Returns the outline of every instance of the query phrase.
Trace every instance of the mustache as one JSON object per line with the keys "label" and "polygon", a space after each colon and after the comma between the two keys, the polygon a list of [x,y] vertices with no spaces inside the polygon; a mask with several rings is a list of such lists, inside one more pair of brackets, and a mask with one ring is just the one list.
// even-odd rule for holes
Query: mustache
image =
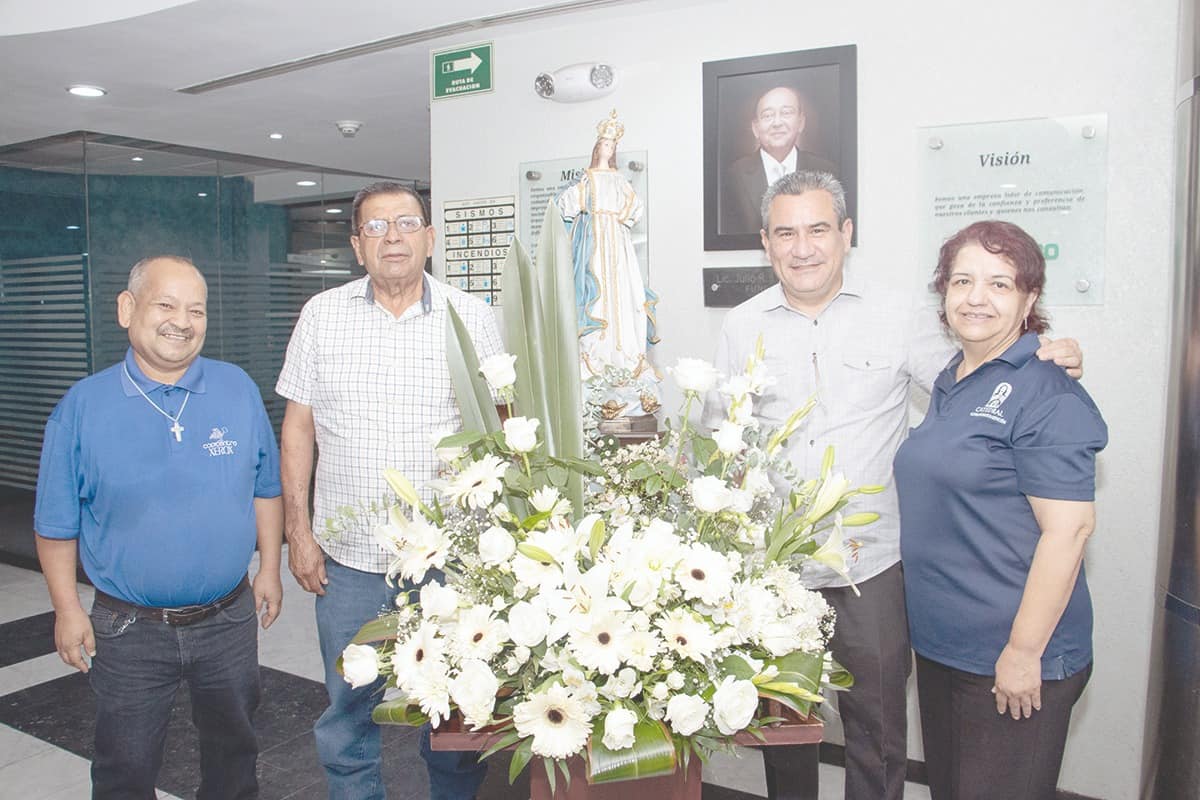
{"label": "mustache", "polygon": [[169,322],[160,325],[156,332],[159,334],[168,334],[184,336],[190,339],[194,336],[194,331],[193,327],[181,328]]}

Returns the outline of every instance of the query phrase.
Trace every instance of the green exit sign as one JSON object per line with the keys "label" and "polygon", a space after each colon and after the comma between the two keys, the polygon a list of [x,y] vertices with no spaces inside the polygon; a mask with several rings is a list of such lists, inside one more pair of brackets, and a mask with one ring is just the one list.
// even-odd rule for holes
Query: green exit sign
{"label": "green exit sign", "polygon": [[493,90],[492,55],[492,42],[432,53],[432,64],[431,71],[433,100],[461,95],[488,92]]}

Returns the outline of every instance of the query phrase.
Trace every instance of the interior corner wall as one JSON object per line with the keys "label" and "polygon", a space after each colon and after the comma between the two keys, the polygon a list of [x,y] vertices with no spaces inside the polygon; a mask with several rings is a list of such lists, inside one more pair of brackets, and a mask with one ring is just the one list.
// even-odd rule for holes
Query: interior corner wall
{"label": "interior corner wall", "polygon": [[[647,0],[446,42],[445,46],[493,40],[495,92],[431,102],[432,213],[439,228],[443,201],[518,193],[518,163],[590,153],[596,122],[615,106],[626,124],[622,150],[648,150],[650,285],[660,293],[657,363],[661,369],[685,354],[711,358],[724,311],[703,307],[701,267],[766,264],[760,252],[706,253],[703,248],[701,64],[706,61],[854,43],[858,49],[859,244],[849,266],[909,302],[937,254],[918,252],[916,133],[918,126],[1104,112],[1109,120],[1105,303],[1090,307],[1050,307],[1055,335],[1079,338],[1085,354],[1086,383],[1110,425],[1110,444],[1099,460],[1098,524],[1086,559],[1095,608],[1095,672],[1074,716],[1060,787],[1090,797],[1136,797],[1141,757],[1139,738],[1144,716],[1160,487],[1171,254],[1171,222],[1176,0],[1062,0],[1056,3],[1016,0],[1000,5],[969,0],[814,3],[774,0],[707,2]],[[532,92],[536,73],[592,60],[613,64],[620,84],[609,97],[578,104],[549,103]],[[921,758],[917,721],[910,716],[910,756]]]}

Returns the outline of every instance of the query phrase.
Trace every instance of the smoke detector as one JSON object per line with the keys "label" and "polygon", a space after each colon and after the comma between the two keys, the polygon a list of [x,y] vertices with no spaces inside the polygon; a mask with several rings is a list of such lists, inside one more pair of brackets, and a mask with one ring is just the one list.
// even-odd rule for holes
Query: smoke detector
{"label": "smoke detector", "polygon": [[354,120],[341,120],[334,123],[337,128],[343,137],[348,138],[354,138],[363,125],[362,122]]}

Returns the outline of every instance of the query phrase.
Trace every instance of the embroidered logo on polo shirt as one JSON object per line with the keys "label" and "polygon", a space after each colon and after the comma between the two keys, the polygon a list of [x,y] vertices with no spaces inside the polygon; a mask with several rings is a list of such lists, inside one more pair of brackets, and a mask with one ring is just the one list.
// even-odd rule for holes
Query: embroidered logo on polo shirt
{"label": "embroidered logo on polo shirt", "polygon": [[209,437],[209,441],[202,446],[212,457],[234,455],[238,442],[235,440],[224,438],[228,431],[227,427],[213,427]]}
{"label": "embroidered logo on polo shirt", "polygon": [[1010,395],[1012,391],[1012,385],[1006,382],[1001,382],[995,388],[988,402],[983,406],[976,407],[970,416],[986,418],[1007,425],[1001,407]]}

